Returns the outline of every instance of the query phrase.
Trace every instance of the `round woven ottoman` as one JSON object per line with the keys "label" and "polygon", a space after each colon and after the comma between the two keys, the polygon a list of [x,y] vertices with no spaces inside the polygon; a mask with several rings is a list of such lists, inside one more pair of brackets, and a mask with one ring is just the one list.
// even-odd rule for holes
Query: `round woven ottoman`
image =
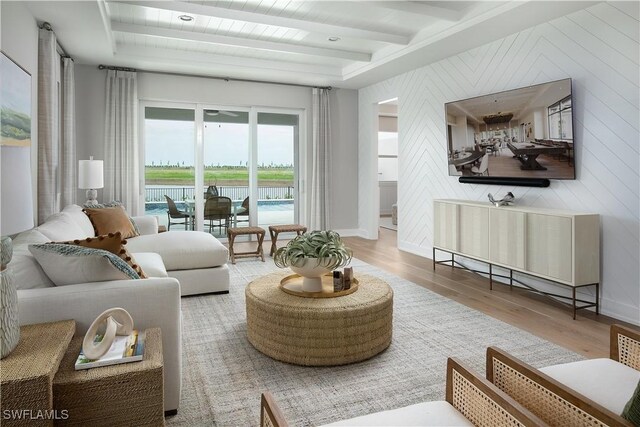
{"label": "round woven ottoman", "polygon": [[247,333],[249,342],[258,350],[276,360],[299,365],[312,366],[330,366],[347,364],[365,360],[383,351],[390,345],[392,336],[393,292],[387,283],[375,277],[361,274],[356,276],[360,286],[357,291],[349,295],[332,298],[308,298],[287,294],[279,289],[280,280],[292,272],[284,271],[262,277],[250,283],[246,288]]}

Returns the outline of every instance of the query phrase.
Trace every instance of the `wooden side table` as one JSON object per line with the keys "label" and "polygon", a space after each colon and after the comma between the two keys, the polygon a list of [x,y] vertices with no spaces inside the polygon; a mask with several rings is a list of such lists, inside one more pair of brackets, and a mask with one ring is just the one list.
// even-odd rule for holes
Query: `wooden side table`
{"label": "wooden side table", "polygon": [[146,329],[144,356],[142,361],[75,371],[74,366],[82,345],[82,337],[77,337],[71,342],[53,382],[54,408],[68,411],[68,419],[57,421],[55,425],[94,426],[164,426],[163,377],[163,366],[161,332],[159,328]]}
{"label": "wooden side table", "polygon": [[[227,232],[228,238],[228,243],[229,255],[233,265],[236,263],[236,258],[243,257],[260,257],[264,263],[264,258],[262,246],[265,234],[265,230],[260,227],[239,227],[235,228],[228,228]],[[240,235],[252,235],[256,235],[258,241],[256,251],[238,252],[234,252],[234,242],[236,237]]]}
{"label": "wooden side table", "polygon": [[273,256],[277,250],[277,241],[279,233],[286,232],[296,232],[296,235],[301,235],[307,231],[307,227],[302,225],[296,224],[289,224],[287,225],[278,225],[268,226],[269,230],[271,239],[271,243],[270,256]]}
{"label": "wooden side table", "polygon": [[[53,405],[52,382],[75,331],[75,320],[70,320],[56,322],[30,325],[21,327],[19,344],[10,354],[1,361],[0,377],[1,381],[2,411],[0,423],[4,426],[36,426],[52,425],[53,421],[44,419],[34,420],[30,419],[40,414],[50,417],[57,415],[47,411],[53,411]],[[6,410],[11,411],[23,411],[22,419],[4,417]]]}

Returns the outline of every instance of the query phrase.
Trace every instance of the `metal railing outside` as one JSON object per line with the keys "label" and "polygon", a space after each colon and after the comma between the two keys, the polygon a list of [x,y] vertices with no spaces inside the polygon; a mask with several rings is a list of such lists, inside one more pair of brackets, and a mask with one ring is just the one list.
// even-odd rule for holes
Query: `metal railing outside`
{"label": "metal railing outside", "polygon": [[[196,196],[194,186],[168,186],[164,187],[156,186],[149,186],[145,188],[145,202],[165,202],[165,194],[175,201],[193,200]],[[258,187],[258,200],[281,199],[293,199],[294,189],[292,186],[275,187],[264,187]],[[228,197],[234,201],[243,200],[250,195],[248,186],[218,186],[218,192],[220,196]],[[207,189],[205,185],[199,193],[201,197]]]}

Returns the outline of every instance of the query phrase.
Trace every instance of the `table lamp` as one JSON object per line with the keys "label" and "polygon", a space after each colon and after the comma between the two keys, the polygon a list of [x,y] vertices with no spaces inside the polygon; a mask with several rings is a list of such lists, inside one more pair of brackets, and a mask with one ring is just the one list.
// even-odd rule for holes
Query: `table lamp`
{"label": "table lamp", "polygon": [[97,189],[104,187],[103,176],[103,160],[94,160],[92,155],[89,160],[79,160],[78,175],[78,185],[80,189],[86,189],[87,200],[84,205],[93,205],[97,204]]}
{"label": "table lamp", "polygon": [[9,236],[23,231],[33,227],[33,194],[31,176],[31,164],[30,147],[13,146],[3,145],[0,150],[1,166],[0,231],[1,238],[0,243],[0,310],[3,314],[3,324],[0,330],[0,359],[6,356],[18,345],[20,334],[18,315],[17,291],[13,278],[13,273],[8,265],[12,258],[12,242]]}

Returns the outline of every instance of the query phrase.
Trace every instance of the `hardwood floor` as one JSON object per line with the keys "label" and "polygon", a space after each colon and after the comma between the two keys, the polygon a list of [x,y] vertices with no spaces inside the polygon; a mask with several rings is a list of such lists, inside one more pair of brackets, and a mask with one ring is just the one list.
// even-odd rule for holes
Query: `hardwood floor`
{"label": "hardwood floor", "polygon": [[[572,313],[569,308],[548,298],[517,289],[510,291],[508,286],[494,282],[493,291],[489,291],[489,281],[479,275],[439,264],[433,271],[431,259],[401,251],[396,247],[397,232],[380,227],[378,240],[371,240],[355,237],[345,237],[344,241],[353,251],[356,258],[404,278],[448,298],[474,309],[590,358],[609,357],[609,325],[616,323],[625,323],[603,315],[596,316],[592,311],[580,310],[576,320],[572,320]],[[263,246],[267,263],[271,259],[268,255],[270,244],[266,238]],[[249,249],[249,243],[238,243],[237,250]],[[255,243],[251,243],[251,249],[255,248]],[[278,243],[280,247],[286,240]]]}

